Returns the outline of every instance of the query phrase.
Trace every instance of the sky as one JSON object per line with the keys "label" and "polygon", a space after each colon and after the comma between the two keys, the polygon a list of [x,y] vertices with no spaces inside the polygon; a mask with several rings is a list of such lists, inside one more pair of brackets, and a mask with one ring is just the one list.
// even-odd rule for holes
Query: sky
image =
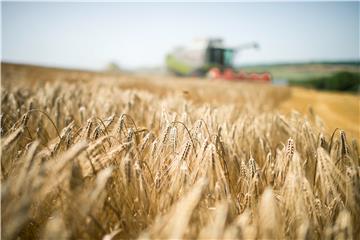
{"label": "sky", "polygon": [[303,2],[297,3],[283,2],[271,3],[267,2],[215,3],[75,3],[64,2],[52,3],[42,2],[32,3],[1,2],[2,35],[1,40],[2,61],[52,66],[97,70],[103,69],[109,62],[115,62],[125,68],[151,67],[163,65],[165,55],[176,46],[189,44],[194,38],[221,37],[229,46],[255,41],[260,45],[260,49],[243,51],[235,57],[235,61],[237,65],[249,64],[310,61],[360,60],[359,43],[359,2]]}

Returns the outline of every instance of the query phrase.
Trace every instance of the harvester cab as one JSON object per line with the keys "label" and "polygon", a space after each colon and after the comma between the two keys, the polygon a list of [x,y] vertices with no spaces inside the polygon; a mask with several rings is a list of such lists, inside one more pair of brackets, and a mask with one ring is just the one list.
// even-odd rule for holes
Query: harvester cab
{"label": "harvester cab", "polygon": [[206,51],[208,63],[219,67],[222,68],[233,68],[233,60],[236,53],[245,49],[252,49],[250,48],[258,49],[259,47],[257,43],[251,43],[245,44],[235,47],[223,47],[222,41],[220,41],[219,44],[209,44],[209,45]]}

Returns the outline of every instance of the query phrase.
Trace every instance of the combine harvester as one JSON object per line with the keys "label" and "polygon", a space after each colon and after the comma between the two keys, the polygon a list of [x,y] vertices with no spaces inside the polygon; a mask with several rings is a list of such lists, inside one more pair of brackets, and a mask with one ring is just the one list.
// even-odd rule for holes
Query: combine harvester
{"label": "combine harvester", "polygon": [[252,43],[246,44],[236,47],[225,47],[222,39],[207,39],[205,40],[195,40],[192,45],[186,48],[181,47],[174,49],[174,51],[166,56],[166,64],[169,71],[179,76],[206,76],[212,79],[218,79],[236,81],[248,81],[267,82],[271,82],[271,76],[269,72],[261,73],[246,73],[241,71],[237,72],[234,69],[233,61],[236,53],[245,49],[255,48],[255,49],[259,48],[258,43]]}

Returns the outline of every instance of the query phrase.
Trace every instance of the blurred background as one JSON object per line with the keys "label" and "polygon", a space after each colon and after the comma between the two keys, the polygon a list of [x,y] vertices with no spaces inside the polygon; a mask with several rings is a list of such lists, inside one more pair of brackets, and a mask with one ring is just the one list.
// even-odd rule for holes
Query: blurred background
{"label": "blurred background", "polygon": [[273,84],[298,85],[322,89],[358,92],[360,88],[359,13],[359,2],[282,2],[272,3],[268,2],[256,3],[244,2],[234,3],[61,3],[1,2],[2,25],[2,62],[27,64],[117,73],[126,72],[142,74],[152,74],[205,77],[210,75],[216,78],[257,80],[270,78]]}

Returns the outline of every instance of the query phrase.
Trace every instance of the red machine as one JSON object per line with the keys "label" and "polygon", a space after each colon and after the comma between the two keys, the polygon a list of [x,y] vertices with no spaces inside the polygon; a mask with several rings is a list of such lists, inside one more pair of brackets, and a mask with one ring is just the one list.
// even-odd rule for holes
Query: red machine
{"label": "red machine", "polygon": [[213,79],[217,79],[233,81],[245,81],[269,83],[271,82],[271,74],[267,72],[263,73],[246,73],[242,71],[237,72],[233,71],[234,70],[230,68],[226,68],[223,72],[218,68],[213,68],[209,70],[207,74],[208,78]]}

